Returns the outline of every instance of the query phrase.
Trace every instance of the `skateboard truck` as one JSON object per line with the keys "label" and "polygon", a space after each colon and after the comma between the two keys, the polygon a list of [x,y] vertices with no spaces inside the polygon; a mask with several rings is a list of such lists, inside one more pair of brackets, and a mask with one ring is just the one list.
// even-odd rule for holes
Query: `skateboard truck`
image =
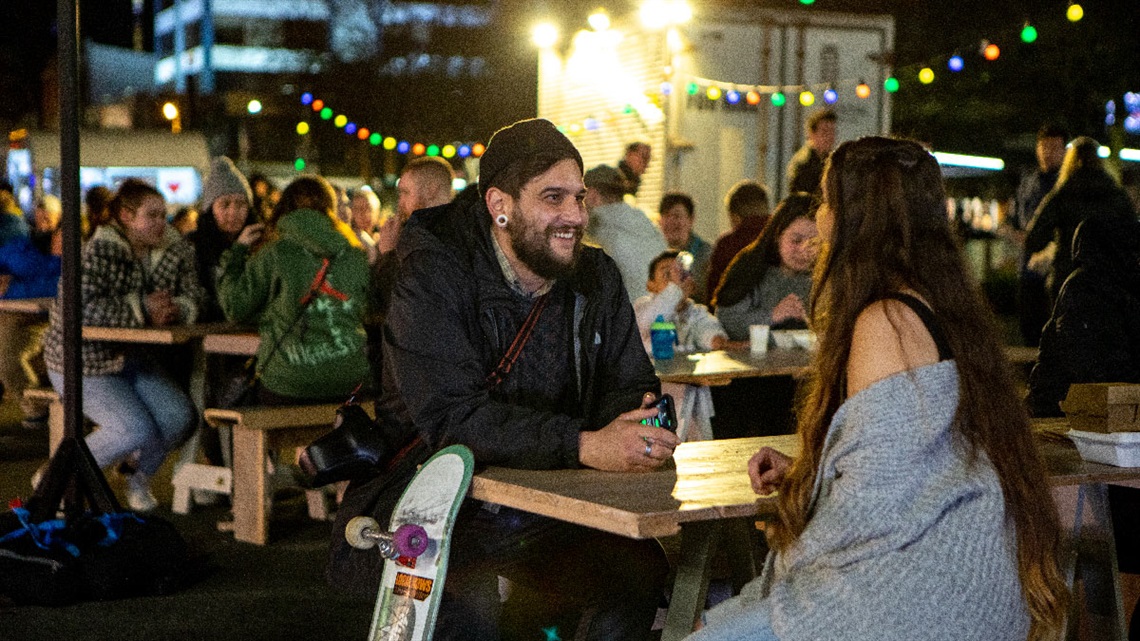
{"label": "skateboard truck", "polygon": [[345,530],[345,538],[352,547],[359,549],[369,549],[377,547],[382,556],[389,559],[396,559],[400,557],[415,558],[426,552],[429,545],[429,538],[424,528],[419,525],[408,523],[401,525],[393,532],[382,530],[375,519],[365,516],[357,516],[349,521]]}

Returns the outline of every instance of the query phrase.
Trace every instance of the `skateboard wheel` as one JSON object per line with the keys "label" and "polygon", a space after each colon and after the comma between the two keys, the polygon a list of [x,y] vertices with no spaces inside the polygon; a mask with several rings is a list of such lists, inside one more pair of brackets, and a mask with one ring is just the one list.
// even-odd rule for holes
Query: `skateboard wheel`
{"label": "skateboard wheel", "polygon": [[429,538],[424,528],[415,524],[407,523],[398,527],[393,534],[393,546],[400,556],[415,558],[421,555],[427,550],[429,543]]}
{"label": "skateboard wheel", "polygon": [[347,524],[345,530],[345,537],[347,542],[353,547],[359,549],[371,549],[377,545],[376,535],[379,531],[379,526],[377,522],[370,517],[364,516],[358,516],[351,519]]}

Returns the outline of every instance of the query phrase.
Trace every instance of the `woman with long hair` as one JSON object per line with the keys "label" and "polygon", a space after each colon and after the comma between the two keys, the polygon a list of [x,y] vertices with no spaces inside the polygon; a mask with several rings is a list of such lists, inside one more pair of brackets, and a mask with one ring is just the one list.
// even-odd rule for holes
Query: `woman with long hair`
{"label": "woman with long hair", "polygon": [[1044,470],[990,315],[963,262],[945,216],[945,197],[937,161],[914,142],[873,137],[842,144],[829,158],[823,181],[823,203],[816,216],[824,249],[815,273],[813,324],[821,336],[808,395],[799,415],[800,457],[794,460],[764,447],[748,463],[753,488],[762,495],[779,489],[779,520],[769,531],[772,550],[763,575],[731,600],[708,613],[708,626],[691,639],[985,639],[1045,639],[1058,632],[1069,598],[1058,567],[1060,532]]}
{"label": "woman with long hair", "polygon": [[[1043,261],[1047,268],[1046,284],[1051,304],[1055,303],[1063,283],[1073,270],[1072,255],[1072,243],[1076,227],[1087,218],[1103,216],[1135,219],[1137,214],[1127,194],[1112,175],[1107,172],[1099,154],[1100,144],[1092,138],[1082,136],[1072,141],[1065,153],[1055,186],[1044,198],[1026,232],[1024,251],[1028,257],[1045,250],[1045,255],[1052,252],[1052,259]],[[1030,269],[1039,261],[1030,260]]]}
{"label": "woman with long hair", "polygon": [[748,340],[750,324],[761,324],[792,329],[806,328],[811,285],[811,274],[818,251],[817,231],[812,196],[805,193],[796,193],[787,197],[776,206],[768,223],[757,239],[738,253],[727,269],[715,293],[713,302],[717,315],[731,340]]}
{"label": "woman with long hair", "polygon": [[283,404],[345,399],[358,384],[369,382],[363,321],[366,309],[369,273],[365,251],[350,226],[337,217],[337,194],[323,177],[305,176],[294,180],[285,190],[272,215],[266,243],[254,253],[250,247],[261,240],[262,232],[256,225],[245,228],[221,258],[217,297],[227,319],[234,322],[257,322],[261,339],[257,363],[261,387],[258,400],[264,404]]}

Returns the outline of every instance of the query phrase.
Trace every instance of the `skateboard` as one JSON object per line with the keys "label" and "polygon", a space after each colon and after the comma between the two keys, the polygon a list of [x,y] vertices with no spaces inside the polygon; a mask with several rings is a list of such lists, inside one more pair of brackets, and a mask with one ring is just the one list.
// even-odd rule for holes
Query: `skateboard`
{"label": "skateboard", "polygon": [[425,462],[407,486],[393,511],[389,531],[382,530],[373,518],[358,515],[347,523],[345,536],[348,543],[358,549],[376,548],[385,559],[382,577],[368,637],[368,641],[431,641],[446,574],[451,533],[457,513],[470,485],[474,465],[472,452],[466,446],[454,445],[441,450]]}

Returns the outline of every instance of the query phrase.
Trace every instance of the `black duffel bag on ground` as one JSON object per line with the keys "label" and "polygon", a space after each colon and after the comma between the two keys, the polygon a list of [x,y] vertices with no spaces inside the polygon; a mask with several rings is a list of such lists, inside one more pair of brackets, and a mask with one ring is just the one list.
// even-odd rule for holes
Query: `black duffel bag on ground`
{"label": "black duffel bag on ground", "polygon": [[[192,560],[187,544],[171,522],[152,516],[122,510],[82,440],[67,438],[61,444],[34,495],[25,506],[15,501],[8,512],[0,515],[0,593],[17,603],[58,606],[83,601],[170,594],[189,584],[203,565]],[[69,499],[63,518],[55,517],[63,495],[73,488],[76,499]],[[83,509],[82,500],[88,501],[89,509]]]}

